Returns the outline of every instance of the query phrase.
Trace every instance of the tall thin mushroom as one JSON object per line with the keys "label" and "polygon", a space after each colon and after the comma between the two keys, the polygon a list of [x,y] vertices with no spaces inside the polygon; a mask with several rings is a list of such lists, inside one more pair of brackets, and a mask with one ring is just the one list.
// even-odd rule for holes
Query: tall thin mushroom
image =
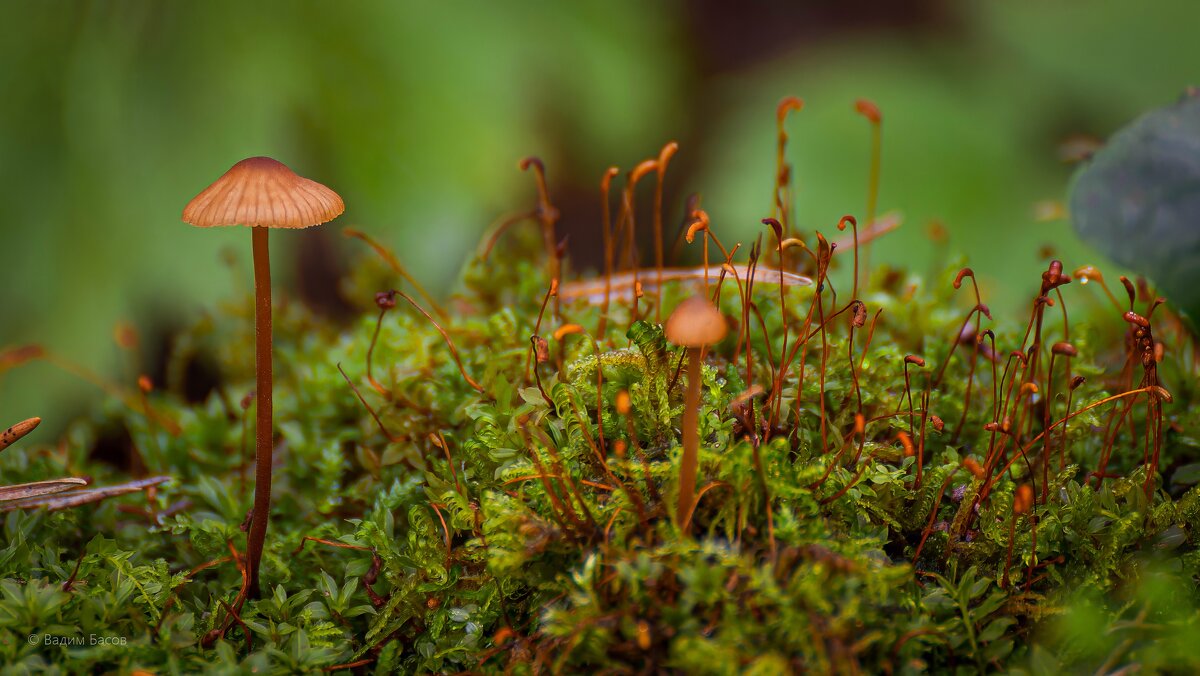
{"label": "tall thin mushroom", "polygon": [[682,425],[683,443],[683,454],[680,465],[680,485],[676,516],[678,523],[684,532],[688,530],[694,505],[695,485],[698,472],[699,421],[702,351],[704,347],[718,343],[726,334],[728,328],[722,314],[704,295],[696,294],[680,303],[668,318],[665,327],[666,338],[673,343],[687,348],[688,363],[687,372],[688,386]]}
{"label": "tall thin mushroom", "polygon": [[247,545],[248,593],[257,596],[259,588],[259,570],[270,509],[273,440],[272,365],[272,309],[268,234],[270,228],[305,228],[332,220],[344,211],[344,201],[332,190],[314,181],[298,176],[282,163],[267,157],[252,157],[239,162],[189,202],[181,216],[186,223],[202,227],[243,225],[252,227],[255,303],[257,404],[255,494]]}

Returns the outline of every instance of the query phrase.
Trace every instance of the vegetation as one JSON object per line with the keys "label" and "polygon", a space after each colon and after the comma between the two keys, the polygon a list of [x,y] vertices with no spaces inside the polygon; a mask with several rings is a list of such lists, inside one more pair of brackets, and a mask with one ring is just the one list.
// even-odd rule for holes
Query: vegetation
{"label": "vegetation", "polygon": [[[56,444],[10,448],[0,456],[4,484],[84,475],[108,493],[33,495],[5,501],[0,570],[0,660],[6,671],[206,671],[517,672],[937,672],[1189,671],[1200,667],[1190,643],[1200,630],[1200,465],[1194,337],[1145,282],[1109,286],[1095,267],[1068,273],[1054,260],[1039,279],[1008,281],[1029,291],[1028,321],[993,320],[968,268],[957,265],[926,281],[902,269],[870,268],[859,253],[884,232],[884,218],[841,219],[837,242],[795,227],[782,128],[791,100],[781,105],[775,211],[753,245],[726,247],[698,201],[690,201],[676,248],[659,206],[638,210],[634,183],[665,172],[669,151],[634,168],[619,196],[604,174],[604,274],[574,280],[556,245],[554,208],[536,160],[524,163],[539,179],[533,229],[506,222],[462,272],[463,291],[442,309],[412,281],[393,254],[361,232],[346,232],[372,245],[342,289],[363,311],[352,330],[340,333],[296,302],[281,302],[275,317],[275,502],[262,560],[263,599],[243,599],[253,378],[252,299],[238,296],[177,338],[168,382],[121,388]],[[680,501],[688,351],[667,341],[661,321],[697,290],[712,300],[727,319],[728,337],[701,352],[698,467],[693,499]],[[637,228],[649,222],[657,240],[653,266],[638,269]],[[0,370],[37,358],[64,359],[29,345],[0,352]],[[682,248],[704,251],[703,267],[660,269]],[[129,475],[170,479],[114,497]],[[879,112],[864,101],[859,110],[877,125]],[[210,388],[199,387],[206,368],[216,371]]]}

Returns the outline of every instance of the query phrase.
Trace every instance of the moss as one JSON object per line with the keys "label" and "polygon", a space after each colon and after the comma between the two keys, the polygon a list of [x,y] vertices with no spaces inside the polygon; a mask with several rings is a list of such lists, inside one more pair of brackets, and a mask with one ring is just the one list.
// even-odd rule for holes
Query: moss
{"label": "moss", "polygon": [[[540,316],[549,281],[533,242],[517,238],[464,270],[464,291],[442,323],[483,394],[468,386],[438,330],[403,304],[381,314],[370,300],[395,279],[371,257],[360,262],[343,290],[363,311],[347,331],[333,331],[297,304],[284,305],[276,319],[277,490],[262,574],[272,591],[233,615],[250,489],[244,481],[246,410],[238,403],[252,387],[248,298],[232,302],[179,336],[177,360],[202,358],[220,365],[219,385],[204,402],[185,403],[182,384],[153,392],[142,407],[115,398],[76,424],[58,444],[0,456],[7,484],[87,473],[98,483],[120,482],[122,473],[92,458],[100,429],[122,429],[149,472],[173,479],[146,497],[107,500],[83,511],[8,511],[0,557],[0,660],[14,673],[58,666],[73,671],[295,671],[350,665],[380,672],[677,671],[715,673],[1111,670],[1132,665],[1148,670],[1200,668],[1186,641],[1197,632],[1200,490],[1193,485],[1198,431],[1187,366],[1169,358],[1157,367],[1163,383],[1180,383],[1165,414],[1157,469],[1143,453],[1154,410],[1119,399],[1045,429],[1085,405],[1136,388],[1119,315],[1097,311],[1069,326],[1078,357],[1049,366],[1052,342],[1067,339],[1059,315],[1046,312],[1038,337],[1023,320],[984,322],[996,341],[959,340],[967,314],[953,289],[954,268],[929,285],[892,269],[879,271],[861,296],[875,322],[858,323],[846,289],[787,287],[781,304],[778,286],[756,283],[747,314],[733,279],[724,282],[720,308],[742,328],[709,353],[703,373],[699,499],[690,535],[681,534],[669,512],[677,494],[682,353],[666,342],[643,302],[638,320],[627,303],[613,302],[605,335],[549,335],[568,322],[594,331],[601,311],[581,295]],[[27,635],[113,638],[85,647],[26,640]],[[1169,355],[1181,353],[1192,337],[1163,329]],[[546,360],[532,358],[530,338],[540,323]],[[1027,483],[1036,499],[1028,509],[1017,508],[1014,494]],[[366,378],[366,355],[379,324],[372,359],[375,387]],[[668,309],[688,289],[672,286],[661,301]],[[1069,288],[1055,299],[1075,303],[1089,291]],[[1074,391],[1067,375],[1087,376]]]}

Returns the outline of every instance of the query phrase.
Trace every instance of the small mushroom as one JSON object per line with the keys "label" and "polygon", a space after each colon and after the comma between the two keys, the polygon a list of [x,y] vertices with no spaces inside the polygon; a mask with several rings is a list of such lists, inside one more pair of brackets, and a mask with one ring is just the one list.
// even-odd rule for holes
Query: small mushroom
{"label": "small mushroom", "polygon": [[724,317],[716,307],[702,295],[697,294],[680,303],[668,318],[665,327],[666,338],[674,344],[687,348],[687,379],[688,385],[682,426],[683,442],[683,454],[680,466],[680,484],[676,517],[683,530],[687,532],[694,506],[695,485],[698,469],[700,391],[702,352],[704,347],[718,343],[727,334],[727,327]]}
{"label": "small mushroom", "polygon": [[314,181],[298,176],[282,163],[268,157],[252,157],[239,162],[187,204],[182,217],[185,222],[200,227],[243,225],[252,227],[255,300],[257,406],[255,496],[247,548],[248,592],[256,597],[259,589],[258,575],[270,508],[273,433],[272,378],[272,322],[270,270],[268,236],[270,228],[305,228],[332,220],[344,211],[344,201],[332,190]]}

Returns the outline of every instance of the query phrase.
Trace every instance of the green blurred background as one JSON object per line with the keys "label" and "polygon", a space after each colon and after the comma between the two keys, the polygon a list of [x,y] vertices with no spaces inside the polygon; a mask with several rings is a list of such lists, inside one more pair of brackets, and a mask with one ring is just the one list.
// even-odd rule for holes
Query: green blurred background
{"label": "green blurred background", "polygon": [[[855,98],[872,98],[884,113],[882,210],[899,209],[906,225],[874,246],[873,262],[904,263],[921,272],[943,261],[947,246],[930,243],[928,223],[940,220],[949,235],[949,250],[966,254],[997,309],[1012,312],[1035,286],[1050,244],[1069,268],[1102,260],[1079,244],[1066,221],[1039,222],[1033,204],[1062,198],[1072,168],[1058,157],[1061,143],[1074,135],[1106,136],[1145,109],[1172,101],[1189,84],[1198,84],[1200,4],[1194,0],[1132,2],[1067,0],[794,2],[742,8],[714,0],[669,3],[605,2],[3,2],[0,6],[0,192],[0,346],[35,342],[124,382],[147,369],[171,331],[235,289],[220,252],[233,252],[248,269],[249,235],[243,228],[194,229],[179,221],[183,204],[240,158],[268,154],[343,194],[348,212],[333,226],[275,237],[276,285],[338,316],[337,279],[360,246],[339,237],[340,226],[360,226],[391,245],[419,279],[445,292],[484,230],[499,215],[531,204],[532,187],[515,162],[527,154],[542,156],[575,258],[586,262],[599,240],[597,182],[609,164],[629,168],[673,138],[681,143],[668,180],[669,223],[677,223],[686,193],[699,191],[723,240],[750,242],[770,208],[775,105],[784,95],[800,95],[808,105],[790,122],[800,224],[830,232],[840,214],[864,212],[869,140],[867,122],[852,111]],[[0,423],[41,414],[53,428],[99,397],[95,388],[37,362],[0,377]],[[143,333],[143,363],[122,363],[111,336],[118,321],[132,322]]]}

